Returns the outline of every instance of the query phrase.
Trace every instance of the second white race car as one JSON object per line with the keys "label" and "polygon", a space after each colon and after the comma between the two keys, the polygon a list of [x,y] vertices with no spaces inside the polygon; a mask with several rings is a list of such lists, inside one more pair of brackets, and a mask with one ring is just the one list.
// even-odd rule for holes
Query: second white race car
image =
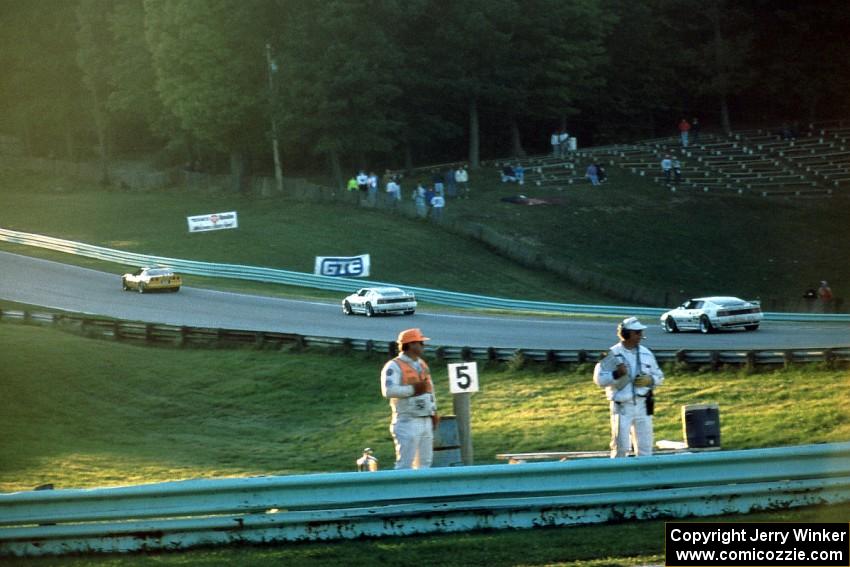
{"label": "second white race car", "polygon": [[381,313],[402,313],[408,315],[414,313],[417,306],[414,294],[406,292],[396,287],[381,287],[377,288],[363,288],[345,298],[342,302],[342,310],[347,315],[362,313],[369,317]]}
{"label": "second white race car", "polygon": [[687,330],[697,330],[703,333],[710,333],[720,329],[743,328],[749,331],[757,330],[763,318],[763,314],[759,302],[742,300],[736,297],[716,296],[690,299],[678,307],[663,314],[660,319],[662,327],[669,333]]}

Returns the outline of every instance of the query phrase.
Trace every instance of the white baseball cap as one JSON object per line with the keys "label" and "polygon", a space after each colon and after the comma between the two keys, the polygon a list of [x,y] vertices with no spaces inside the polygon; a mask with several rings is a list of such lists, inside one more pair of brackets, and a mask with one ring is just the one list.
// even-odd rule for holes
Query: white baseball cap
{"label": "white baseball cap", "polygon": [[644,325],[635,317],[630,317],[625,319],[624,319],[620,325],[620,329],[624,330],[637,331],[641,331],[647,329],[648,327]]}

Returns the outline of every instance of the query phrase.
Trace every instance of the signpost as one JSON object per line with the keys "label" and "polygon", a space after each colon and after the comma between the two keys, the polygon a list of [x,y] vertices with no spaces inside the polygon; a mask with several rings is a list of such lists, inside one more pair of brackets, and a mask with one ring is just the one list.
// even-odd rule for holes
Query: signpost
{"label": "signpost", "polygon": [[448,365],[449,384],[453,399],[453,410],[456,417],[462,460],[464,465],[473,465],[473,449],[471,433],[471,406],[470,399],[472,394],[479,391],[477,363],[473,362],[452,363]]}

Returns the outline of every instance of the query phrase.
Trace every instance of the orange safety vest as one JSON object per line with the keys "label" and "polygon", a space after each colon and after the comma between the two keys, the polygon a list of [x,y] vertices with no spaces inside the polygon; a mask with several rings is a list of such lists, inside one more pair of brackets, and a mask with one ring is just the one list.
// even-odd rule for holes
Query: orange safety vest
{"label": "orange safety vest", "polygon": [[419,362],[422,368],[421,373],[418,371],[410,364],[397,356],[394,360],[399,366],[402,372],[402,384],[407,385],[412,385],[419,382],[425,381],[428,383],[427,392],[433,392],[433,386],[429,368],[427,364],[424,360],[420,359]]}

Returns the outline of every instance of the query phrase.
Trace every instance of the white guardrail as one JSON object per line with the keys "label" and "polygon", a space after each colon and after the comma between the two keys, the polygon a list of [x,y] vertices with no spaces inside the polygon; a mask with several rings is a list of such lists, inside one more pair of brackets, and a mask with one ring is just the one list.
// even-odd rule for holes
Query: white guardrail
{"label": "white guardrail", "polygon": [[623,459],[599,458],[557,462],[473,466],[420,470],[311,474],[293,476],[195,480],[113,488],[36,491],[0,494],[0,555],[46,555],[85,552],[127,552],[143,550],[178,549],[217,544],[343,539],[488,529],[575,525],[615,521],[730,514],[850,501],[850,442],[792,447],[679,454]]}
{"label": "white guardrail", "polygon": [[[241,265],[200,262],[127,252],[50,237],[0,228],[0,241],[42,248],[131,266],[164,265],[184,274],[247,280],[297,286],[332,291],[350,291],[357,288],[377,286],[398,286],[414,292],[418,299],[437,304],[460,307],[521,311],[550,312],[577,315],[597,315],[658,317],[667,309],[661,308],[574,304],[518,300],[476,295],[390,283],[347,278],[323,276],[306,273]],[[826,314],[765,312],[764,319],[768,321],[830,322],[850,322],[850,314]]]}

